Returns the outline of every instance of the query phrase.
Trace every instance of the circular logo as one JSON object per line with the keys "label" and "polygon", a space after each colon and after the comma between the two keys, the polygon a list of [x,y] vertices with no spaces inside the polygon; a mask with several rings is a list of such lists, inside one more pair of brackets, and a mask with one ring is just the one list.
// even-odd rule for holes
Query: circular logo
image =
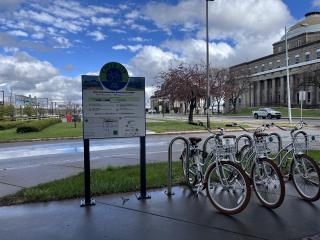
{"label": "circular logo", "polygon": [[111,90],[116,91],[123,89],[127,84],[128,82],[129,76],[127,71],[125,67],[119,63],[115,62],[111,62],[106,64],[101,68],[99,76],[101,82],[104,87]]}

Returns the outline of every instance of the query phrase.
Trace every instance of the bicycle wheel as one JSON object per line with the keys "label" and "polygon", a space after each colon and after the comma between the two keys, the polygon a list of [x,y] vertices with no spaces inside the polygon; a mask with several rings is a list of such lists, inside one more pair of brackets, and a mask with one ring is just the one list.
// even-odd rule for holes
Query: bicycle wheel
{"label": "bicycle wheel", "polygon": [[243,134],[239,136],[236,139],[236,151],[239,152],[242,148],[243,146],[248,145],[252,146],[253,142],[253,141],[252,137],[247,134]]}
{"label": "bicycle wheel", "polygon": [[292,162],[290,170],[292,177],[293,183],[300,196],[304,199],[308,201],[317,201],[320,197],[320,186],[319,182],[320,176],[320,171],[319,167],[314,160],[309,156],[304,154],[302,155],[295,156]]}
{"label": "bicycle wheel", "polygon": [[252,154],[254,150],[251,146],[247,145],[244,145],[240,150],[236,157],[236,163],[240,164],[242,168],[247,174],[249,177],[250,173],[250,160],[249,158]]}
{"label": "bicycle wheel", "polygon": [[[198,181],[197,172],[197,167],[194,156],[191,153],[188,159],[186,157],[186,149],[184,149],[180,157],[181,161],[182,159],[182,164],[183,174],[187,183],[190,187],[194,187]],[[187,159],[189,162],[189,178],[187,178]]]}
{"label": "bicycle wheel", "polygon": [[270,208],[275,208],[279,207],[282,203],[284,199],[285,193],[285,188],[284,181],[279,169],[276,164],[267,158],[259,158],[253,165],[251,172],[251,176],[253,188],[258,198],[263,205]]}
{"label": "bicycle wheel", "polygon": [[227,215],[231,215],[239,213],[245,209],[249,202],[251,194],[250,183],[248,178],[243,170],[236,164],[232,162],[228,161],[220,161],[220,164],[213,163],[209,166],[206,172],[205,179],[205,183],[207,195],[214,207],[218,209],[221,212]]}

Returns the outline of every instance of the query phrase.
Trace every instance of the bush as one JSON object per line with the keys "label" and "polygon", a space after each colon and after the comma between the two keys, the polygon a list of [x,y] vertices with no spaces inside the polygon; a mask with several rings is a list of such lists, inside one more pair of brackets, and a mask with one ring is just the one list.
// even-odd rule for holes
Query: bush
{"label": "bush", "polygon": [[0,130],[4,130],[14,128],[23,123],[24,122],[10,121],[4,121],[0,122]]}
{"label": "bush", "polygon": [[34,132],[38,132],[44,129],[45,128],[58,123],[62,121],[59,119],[46,119],[44,120],[37,120],[22,124],[18,126],[16,132],[19,133]]}

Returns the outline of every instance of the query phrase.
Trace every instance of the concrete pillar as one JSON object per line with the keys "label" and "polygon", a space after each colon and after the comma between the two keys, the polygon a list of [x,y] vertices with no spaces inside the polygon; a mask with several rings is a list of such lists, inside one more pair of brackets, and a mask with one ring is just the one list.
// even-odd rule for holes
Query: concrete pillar
{"label": "concrete pillar", "polygon": [[256,93],[255,91],[256,97],[256,106],[260,106],[261,104],[261,94],[260,81],[257,81],[256,84]]}
{"label": "concrete pillar", "polygon": [[276,92],[277,94],[276,87],[276,80],[274,77],[271,81],[271,105],[275,105],[276,101],[277,103],[277,99]]}
{"label": "concrete pillar", "polygon": [[268,104],[268,80],[264,80],[263,82],[262,80],[263,87],[264,85],[263,92],[263,104],[267,106]]}
{"label": "concrete pillar", "polygon": [[253,107],[255,103],[254,102],[254,89],[255,91],[254,87],[254,83],[251,83],[250,86],[250,107]]}
{"label": "concrete pillar", "polygon": [[284,87],[284,77],[280,77],[279,79],[280,83],[279,88],[279,93],[280,97],[279,101],[280,105],[284,105],[285,104],[284,99],[285,95],[284,90],[285,85]]}

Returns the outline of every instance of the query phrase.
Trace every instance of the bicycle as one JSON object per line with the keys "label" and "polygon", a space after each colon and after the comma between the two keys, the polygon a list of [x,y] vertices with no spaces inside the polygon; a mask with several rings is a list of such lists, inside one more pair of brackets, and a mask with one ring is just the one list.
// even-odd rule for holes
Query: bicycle
{"label": "bicycle", "polygon": [[[294,186],[297,191],[301,197],[307,201],[313,202],[320,198],[320,168],[312,157],[308,155],[308,148],[310,141],[310,139],[307,133],[301,130],[306,123],[302,121],[293,128],[289,130],[274,124],[274,126],[284,131],[290,131],[291,142],[281,149],[276,156],[270,159],[275,161],[281,170],[284,176],[288,177],[288,180],[292,180]],[[290,168],[288,172],[288,163],[290,163]]]}
{"label": "bicycle", "polygon": [[[206,145],[210,139],[214,140],[216,146],[215,150],[208,153],[200,149],[198,145],[202,139],[200,138],[189,138],[191,144],[190,147],[190,155],[187,159],[185,148],[181,155],[182,165],[184,175],[185,177],[188,170],[189,172],[189,179],[186,180],[190,188],[196,188],[196,194],[205,189],[208,197],[213,206],[221,212],[227,215],[231,215],[239,213],[245,209],[249,202],[251,194],[249,180],[244,171],[231,159],[235,157],[235,152],[234,142],[235,136],[225,136],[222,128],[218,134],[217,134],[208,129],[209,132],[213,134],[213,136],[208,137],[204,145]],[[185,169],[189,160],[189,169]]]}
{"label": "bicycle", "polygon": [[251,144],[247,144],[242,147],[241,152],[237,153],[237,163],[239,163],[250,178],[255,192],[260,202],[265,206],[271,208],[277,208],[283,203],[285,194],[285,187],[283,178],[279,168],[268,156],[268,152],[270,152],[270,148],[269,150],[266,143],[266,137],[270,135],[263,131],[270,126],[268,125],[263,125],[262,127],[258,127],[254,132],[251,132],[239,125],[233,123],[233,126],[239,127],[245,131],[253,134],[253,136]]}

